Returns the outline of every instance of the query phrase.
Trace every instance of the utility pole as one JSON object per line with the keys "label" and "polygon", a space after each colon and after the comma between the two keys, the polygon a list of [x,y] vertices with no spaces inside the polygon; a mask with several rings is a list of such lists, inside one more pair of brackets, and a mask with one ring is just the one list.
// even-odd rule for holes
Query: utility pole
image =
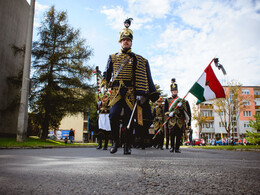
{"label": "utility pole", "polygon": [[34,14],[35,4],[35,0],[31,0],[30,7],[28,25],[26,41],[26,46],[24,62],[23,75],[20,104],[19,109],[18,117],[17,134],[17,140],[18,142],[22,142],[26,141],[26,137],[28,122],[28,98],[29,92],[30,76],[31,56],[32,44],[33,28]]}

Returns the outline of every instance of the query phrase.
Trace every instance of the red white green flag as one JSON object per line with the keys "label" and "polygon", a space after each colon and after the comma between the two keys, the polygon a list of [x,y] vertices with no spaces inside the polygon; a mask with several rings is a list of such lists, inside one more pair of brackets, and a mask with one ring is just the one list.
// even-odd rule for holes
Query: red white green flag
{"label": "red white green flag", "polygon": [[197,104],[208,100],[219,98],[225,98],[225,93],[223,88],[215,75],[215,74],[211,66],[212,60],[196,83],[195,83],[189,91],[191,93],[196,97],[198,98],[198,100]]}

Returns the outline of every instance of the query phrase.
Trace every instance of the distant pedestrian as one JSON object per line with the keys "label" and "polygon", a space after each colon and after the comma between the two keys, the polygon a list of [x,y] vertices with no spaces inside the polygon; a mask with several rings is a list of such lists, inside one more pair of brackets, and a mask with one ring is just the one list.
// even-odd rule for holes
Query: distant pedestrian
{"label": "distant pedestrian", "polygon": [[193,131],[190,127],[189,132],[189,136],[190,146],[193,146],[193,142],[192,137]]}
{"label": "distant pedestrian", "polygon": [[246,147],[247,143],[246,138],[243,139],[243,143]]}
{"label": "distant pedestrian", "polygon": [[70,143],[72,144],[74,140],[74,132],[73,128],[71,128],[69,134]]}
{"label": "distant pedestrian", "polygon": [[68,139],[66,135],[65,140],[65,144],[67,144]]}
{"label": "distant pedestrian", "polygon": [[239,138],[238,143],[240,146],[242,143],[242,142],[241,138]]}

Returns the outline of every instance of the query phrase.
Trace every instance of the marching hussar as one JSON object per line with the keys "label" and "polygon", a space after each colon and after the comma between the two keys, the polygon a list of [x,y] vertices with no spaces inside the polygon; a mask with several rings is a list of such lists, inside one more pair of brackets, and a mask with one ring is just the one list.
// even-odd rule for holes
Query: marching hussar
{"label": "marching hussar", "polygon": [[117,53],[110,55],[107,64],[106,68],[103,75],[104,76],[104,80],[111,89],[110,110],[109,116],[111,124],[111,131],[113,142],[110,152],[112,153],[116,153],[118,149],[119,145],[119,139],[120,119],[122,120],[122,124],[125,130],[124,150],[124,154],[131,154],[131,150],[130,146],[132,141],[133,129],[134,123],[130,120],[132,120],[132,113],[135,112],[135,108],[137,104],[141,105],[148,99],[155,101],[159,98],[159,94],[156,90],[151,76],[149,64],[147,60],[141,56],[132,52],[133,31],[129,28],[131,24],[132,18],[127,18],[124,23],[125,27],[119,34],[119,42],[121,46],[121,50]]}
{"label": "marching hussar", "polygon": [[101,149],[103,140],[104,140],[104,145],[103,150],[107,150],[108,144],[108,140],[111,139],[111,127],[109,117],[109,110],[110,92],[108,91],[98,100],[97,104],[98,110],[98,129],[96,133],[96,134],[98,141],[98,145],[97,149]]}
{"label": "marching hussar", "polygon": [[165,110],[165,114],[169,116],[170,117],[167,123],[167,127],[169,128],[169,132],[171,141],[171,148],[170,152],[173,152],[180,153],[180,145],[182,140],[182,136],[185,132],[186,128],[187,125],[189,130],[191,126],[191,113],[190,106],[188,101],[180,98],[179,96],[178,98],[178,87],[176,83],[175,83],[175,79],[173,79],[174,82],[171,83],[170,88],[172,95],[171,97],[166,99],[165,102],[164,108]]}
{"label": "marching hussar", "polygon": [[[161,148],[159,149],[163,150],[164,136],[164,132],[165,131],[161,130],[161,126],[163,125],[165,117],[164,114],[164,108],[162,104],[163,100],[163,99],[161,96],[157,101],[157,106],[154,108],[153,113],[153,120],[154,118],[153,125],[154,129],[157,134],[154,141],[155,141],[155,144],[156,148]],[[161,132],[158,132],[159,131]]]}

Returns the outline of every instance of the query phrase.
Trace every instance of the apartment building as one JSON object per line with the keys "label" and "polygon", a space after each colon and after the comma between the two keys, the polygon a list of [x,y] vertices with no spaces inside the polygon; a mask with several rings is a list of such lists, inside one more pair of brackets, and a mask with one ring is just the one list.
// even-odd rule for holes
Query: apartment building
{"label": "apartment building", "polygon": [[[232,122],[234,126],[233,130],[231,133],[235,140],[239,139],[239,137],[243,137],[246,133],[247,130],[253,130],[249,125],[250,119],[255,120],[253,116],[260,114],[260,86],[241,86],[239,92],[238,98],[242,105],[238,109],[238,113],[237,117],[232,117]],[[205,119],[206,123],[202,124],[201,133],[201,137],[207,138],[208,140],[216,137],[217,134],[223,134],[224,137],[227,137],[227,133],[224,125],[221,121],[221,117],[215,112],[214,113],[215,107],[214,103],[215,99],[210,101],[204,102],[198,105],[201,116]],[[229,91],[229,89],[226,85],[224,88],[227,96],[232,96]]]}

